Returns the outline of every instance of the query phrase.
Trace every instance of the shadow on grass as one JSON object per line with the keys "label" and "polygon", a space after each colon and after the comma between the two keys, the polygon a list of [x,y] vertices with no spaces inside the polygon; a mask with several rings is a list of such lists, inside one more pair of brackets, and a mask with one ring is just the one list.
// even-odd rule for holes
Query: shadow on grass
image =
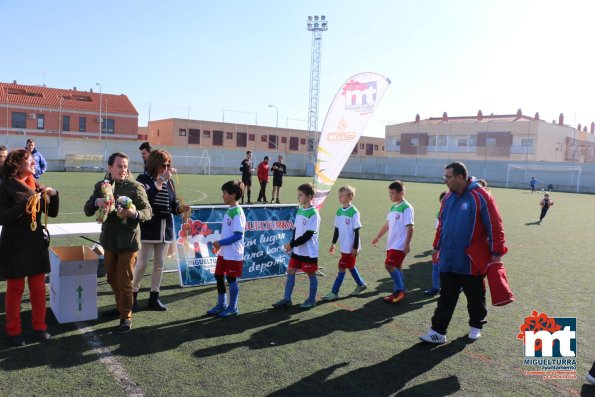
{"label": "shadow on grass", "polygon": [[[339,305],[337,310],[305,320],[291,319],[250,334],[249,340],[219,345],[195,351],[195,356],[200,357],[212,356],[226,353],[237,348],[247,347],[254,350],[292,344],[299,341],[315,339],[326,336],[338,331],[347,332],[358,332],[378,328],[393,321],[394,317],[415,310],[428,303],[434,303],[421,293],[420,289],[407,295],[404,301],[398,304],[389,304],[380,298],[367,302],[363,306],[353,310],[343,309]],[[249,313],[227,321],[224,328],[217,322],[206,323],[201,326],[201,333],[212,334],[217,337],[227,335],[229,325],[239,326],[244,329],[255,328],[252,324],[255,320],[261,326],[267,324],[258,318],[260,314],[253,315]],[[385,292],[392,292],[393,286],[392,279],[382,279],[374,294]],[[294,307],[290,310],[275,311],[279,313],[287,313],[288,317],[298,309]],[[413,266],[405,270],[405,274],[416,270],[420,267]],[[270,311],[263,311],[261,315],[270,316]],[[333,304],[332,302],[319,302],[326,305]],[[239,333],[233,329],[232,333]]]}
{"label": "shadow on grass", "polygon": [[463,351],[468,341],[467,337],[460,337],[447,344],[438,346],[421,342],[397,354],[386,361],[367,367],[363,367],[336,377],[329,379],[333,372],[339,368],[344,367],[347,363],[338,364],[316,372],[304,378],[285,388],[269,394],[269,397],[284,396],[305,396],[353,395],[382,396],[392,395],[402,390],[403,395],[420,395],[443,396],[454,393],[460,389],[458,378],[454,376],[432,381],[403,390],[402,389],[408,382],[431,370],[445,360]]}
{"label": "shadow on grass", "polygon": [[433,250],[431,249],[423,252],[414,256],[414,258],[423,258],[431,255]]}
{"label": "shadow on grass", "polygon": [[540,225],[540,221],[534,221],[536,222],[531,222],[525,223],[525,226],[527,226]]}

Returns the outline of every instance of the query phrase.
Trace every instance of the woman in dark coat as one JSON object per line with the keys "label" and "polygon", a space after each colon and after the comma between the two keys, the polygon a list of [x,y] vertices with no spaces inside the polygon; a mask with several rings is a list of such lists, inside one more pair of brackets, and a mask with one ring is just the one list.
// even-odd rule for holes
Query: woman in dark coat
{"label": "woman in dark coat", "polygon": [[3,182],[0,186],[0,223],[3,227],[0,236],[0,277],[7,279],[6,304],[6,329],[11,345],[22,346],[25,342],[22,332],[20,315],[22,295],[24,291],[26,277],[28,281],[32,311],[32,325],[36,338],[43,341],[50,338],[45,320],[46,316],[46,304],[45,273],[50,272],[49,253],[49,238],[42,224],[42,213],[46,212],[50,217],[58,216],[59,202],[58,193],[55,189],[41,185],[34,177],[35,169],[35,159],[27,150],[19,149],[11,152],[6,159],[2,171]]}
{"label": "woman in dark coat", "polygon": [[174,184],[171,179],[173,170],[171,156],[165,150],[154,150],[149,155],[146,162],[145,173],[138,176],[136,180],[144,186],[152,209],[153,217],[140,225],[142,246],[138,255],[133,278],[133,310],[137,309],[137,296],[150,256],[154,257],[148,308],[152,310],[161,311],[168,310],[159,299],[159,294],[164,264],[168,248],[175,240],[172,214],[180,214],[190,209],[187,205],[182,205],[176,195]]}

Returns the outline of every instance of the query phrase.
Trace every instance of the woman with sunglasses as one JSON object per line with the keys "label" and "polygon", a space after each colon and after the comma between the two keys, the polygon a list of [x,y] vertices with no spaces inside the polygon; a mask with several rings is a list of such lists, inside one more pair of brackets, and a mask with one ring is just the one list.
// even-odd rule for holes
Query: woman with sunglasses
{"label": "woman with sunglasses", "polygon": [[149,201],[153,211],[153,217],[148,221],[141,224],[141,235],[142,247],[139,253],[134,273],[133,284],[133,311],[138,310],[137,298],[141,283],[149,260],[152,253],[154,258],[151,276],[151,288],[148,309],[158,311],[164,311],[168,309],[159,299],[159,293],[165,259],[167,254],[168,246],[175,240],[172,213],[181,214],[190,208],[185,205],[181,205],[176,196],[175,188],[171,178],[174,171],[172,167],[170,154],[163,150],[154,150],[149,155],[146,162],[146,172],[137,177],[137,181],[145,187]]}

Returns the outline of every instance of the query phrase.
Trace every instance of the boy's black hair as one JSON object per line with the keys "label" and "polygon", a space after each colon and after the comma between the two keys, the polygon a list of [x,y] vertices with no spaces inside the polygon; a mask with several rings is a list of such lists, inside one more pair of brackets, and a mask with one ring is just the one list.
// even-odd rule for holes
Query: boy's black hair
{"label": "boy's black hair", "polygon": [[244,190],[244,185],[242,181],[238,180],[232,180],[227,182],[221,186],[221,190],[234,195],[236,200],[238,200],[242,197]]}
{"label": "boy's black hair", "polygon": [[145,150],[150,153],[152,151],[152,147],[148,141],[145,141],[147,142],[143,142],[139,147],[139,150]]}
{"label": "boy's black hair", "polygon": [[442,201],[447,193],[448,192],[444,191],[442,192],[441,192],[439,196],[439,200]]}
{"label": "boy's black hair", "polygon": [[298,186],[297,190],[303,192],[305,195],[313,198],[315,195],[315,189],[312,183],[306,183],[299,186]]}
{"label": "boy's black hair", "polygon": [[394,190],[400,193],[401,192],[404,190],[404,184],[403,182],[399,180],[395,180],[390,184],[388,188],[392,190]]}

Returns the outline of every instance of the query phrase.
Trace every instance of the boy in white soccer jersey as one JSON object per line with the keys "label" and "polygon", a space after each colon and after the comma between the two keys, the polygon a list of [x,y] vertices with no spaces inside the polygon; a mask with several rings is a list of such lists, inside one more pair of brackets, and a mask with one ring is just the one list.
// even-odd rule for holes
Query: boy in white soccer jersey
{"label": "boy in white soccer jersey", "polygon": [[393,280],[394,284],[394,293],[384,298],[387,303],[397,303],[403,300],[406,295],[402,271],[402,264],[405,257],[410,251],[410,246],[414,228],[414,208],[404,199],[405,193],[404,183],[398,180],[393,182],[389,185],[389,195],[391,200],[394,204],[391,208],[387,217],[387,220],[371,243],[377,247],[380,238],[388,231],[387,250],[387,254],[385,262],[385,267]]}
{"label": "boy in white soccer jersey", "polygon": [[[437,262],[433,257],[432,262],[432,287],[429,289],[424,291],[424,295],[430,296],[434,296],[440,292],[440,273],[438,261]],[[435,229],[438,229],[439,221],[440,209],[436,213]],[[444,191],[439,194],[439,202],[441,203],[444,198],[448,192]]]}
{"label": "boy in white soccer jersey", "polygon": [[[246,218],[242,209],[237,202],[242,197],[244,185],[241,181],[228,181],[221,187],[223,200],[225,204],[230,206],[224,215],[221,233],[222,239],[213,243],[213,251],[218,254],[215,272],[215,276],[217,284],[218,297],[217,304],[206,313],[210,315],[224,318],[239,315],[238,304],[239,288],[237,280],[242,274],[244,247],[244,232],[246,224]],[[225,284],[226,276],[230,292],[228,305]]]}
{"label": "boy in white soccer jersey", "polygon": [[308,275],[310,284],[309,295],[305,302],[299,306],[302,309],[309,309],[316,306],[316,296],[318,283],[316,273],[318,269],[318,235],[320,224],[320,216],[317,209],[311,204],[315,194],[314,187],[310,182],[299,186],[297,190],[300,207],[298,209],[294,223],[295,227],[294,234],[292,241],[284,246],[285,250],[288,252],[292,251],[287,273],[284,297],[280,300],[272,305],[275,309],[289,308],[292,304],[291,297],[295,282],[295,274],[298,269],[301,269]]}
{"label": "boy in white soccer jersey", "polygon": [[359,232],[361,228],[360,214],[356,207],[352,205],[352,201],[355,194],[355,188],[348,186],[344,186],[339,189],[339,200],[342,205],[336,212],[335,223],[335,229],[331,246],[329,250],[330,255],[334,255],[335,251],[335,245],[339,240],[339,246],[341,254],[341,258],[338,264],[339,272],[331,291],[321,299],[328,301],[333,301],[338,299],[339,290],[344,279],[347,268],[353,277],[357,285],[351,295],[358,295],[367,288],[356,267],[356,258],[361,246]]}

